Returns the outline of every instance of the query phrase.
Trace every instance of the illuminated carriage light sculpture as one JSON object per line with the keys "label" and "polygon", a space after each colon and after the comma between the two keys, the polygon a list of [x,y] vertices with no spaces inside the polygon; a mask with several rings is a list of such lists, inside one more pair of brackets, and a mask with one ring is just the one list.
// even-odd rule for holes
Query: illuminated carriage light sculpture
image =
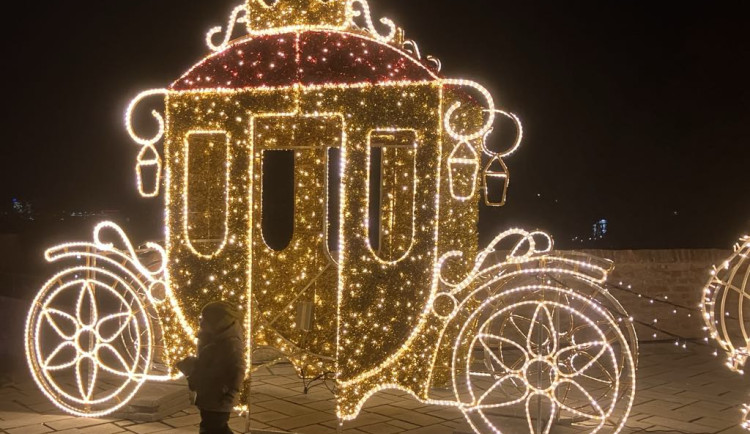
{"label": "illuminated carriage light sculpture", "polygon": [[[744,368],[750,355],[750,335],[748,331],[750,324],[750,236],[745,236],[735,245],[734,252],[729,258],[720,265],[713,268],[711,278],[703,291],[703,296],[701,305],[704,321],[711,338],[715,340],[727,354],[726,366],[733,371],[744,374]],[[744,405],[743,410],[743,427],[750,430],[750,423],[747,418],[750,405]]]}
{"label": "illuminated carriage light sculpture", "polygon": [[[164,343],[163,358],[168,368],[195,351],[195,331],[202,305],[217,299],[228,301],[245,313],[248,371],[243,403],[248,397],[254,349],[275,348],[306,377],[335,373],[337,413],[342,420],[355,419],[368,397],[387,387],[406,391],[424,402],[458,407],[477,432],[501,432],[507,417],[522,417],[532,432],[535,424],[547,432],[556,418],[574,419],[585,432],[620,432],[634,397],[637,342],[626,313],[602,286],[611,265],[593,258],[551,254],[552,240],[544,234],[513,230],[502,234],[480,254],[477,230],[480,195],[488,205],[504,205],[509,177],[504,159],[517,150],[523,138],[519,119],[496,108],[491,94],[476,82],[441,78],[437,59],[425,57],[389,19],[380,20],[388,31],[379,34],[364,0],[250,0],[233,11],[226,29],[212,28],[206,39],[213,52],[168,88],[143,91],[128,107],[125,126],[140,148],[136,168],[139,191],[146,197],[159,196],[164,173],[166,239],[164,267],[138,278],[135,299],[158,313],[149,317]],[[294,152],[294,232],[288,245],[278,251],[267,245],[263,236],[263,173],[266,156],[279,151]],[[166,113],[151,112],[160,130],[150,138],[135,133],[134,116],[140,103],[151,97],[163,98]],[[495,151],[486,144],[498,114],[516,123],[517,139],[506,151]],[[60,285],[53,279],[34,304],[27,341],[38,341],[37,323],[48,317],[46,302]],[[29,360],[38,378],[53,359],[43,345],[29,344]],[[372,161],[380,160],[380,214],[370,217]],[[58,405],[77,414],[104,414],[89,407],[89,380],[81,389],[86,398],[65,406],[58,395],[50,396]],[[139,384],[149,378],[147,368],[129,369],[124,377]],[[313,305],[312,321],[302,326],[296,318],[301,304]],[[86,350],[76,358],[99,367],[102,363]],[[244,24],[248,35],[232,41],[236,24]],[[150,280],[163,282],[159,299],[153,297]],[[436,395],[437,387],[453,386],[451,397]],[[340,153],[339,174],[332,176],[334,152]],[[130,319],[130,310],[119,306],[112,315]],[[330,194],[340,195],[340,207],[332,211]],[[95,299],[99,291],[85,289],[80,297]],[[72,313],[65,317],[76,319],[88,331],[92,326]],[[338,248],[328,248],[334,232],[338,232]],[[138,258],[129,253],[124,256],[140,270]],[[508,247],[511,254],[499,257],[498,247]],[[94,248],[112,253],[112,248],[95,243]],[[139,357],[152,364],[152,351]],[[163,156],[156,147],[163,140]]]}

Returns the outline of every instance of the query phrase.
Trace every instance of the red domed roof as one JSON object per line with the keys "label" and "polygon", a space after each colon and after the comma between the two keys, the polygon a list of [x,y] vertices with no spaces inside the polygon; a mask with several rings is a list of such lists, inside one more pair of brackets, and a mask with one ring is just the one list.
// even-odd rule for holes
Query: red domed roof
{"label": "red domed roof", "polygon": [[401,81],[430,81],[438,79],[437,75],[421,64],[393,47],[362,36],[349,33],[317,31],[293,32],[255,37],[234,43],[226,49],[205,59],[172,85],[170,89],[180,91],[187,90],[225,88],[232,89],[288,86],[294,84],[307,85],[374,83]]}

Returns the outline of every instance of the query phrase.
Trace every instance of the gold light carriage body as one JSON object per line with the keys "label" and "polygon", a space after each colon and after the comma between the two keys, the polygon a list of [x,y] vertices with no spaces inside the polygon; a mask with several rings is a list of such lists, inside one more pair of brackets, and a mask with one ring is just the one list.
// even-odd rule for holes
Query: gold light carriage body
{"label": "gold light carriage body", "polygon": [[[436,353],[429,348],[416,348],[423,339],[435,348],[441,329],[432,323],[433,271],[440,257],[449,251],[461,251],[463,261],[451,264],[453,275],[460,280],[469,273],[478,250],[477,229],[481,163],[486,112],[466,94],[470,86],[439,78],[436,73],[398,47],[381,42],[365,31],[325,29],[326,24],[306,22],[303,28],[281,30],[237,40],[196,66],[170,87],[166,97],[165,155],[167,226],[168,285],[179,296],[180,316],[169,308],[161,314],[171,364],[192,353],[195,329],[202,305],[220,298],[242,308],[247,314],[248,344],[254,349],[270,347],[280,350],[300,371],[312,376],[334,371],[342,386],[372,376],[372,384],[395,383],[425,397]],[[278,150],[294,151],[294,230],[290,244],[280,251],[269,247],[263,237],[263,157]],[[341,150],[340,207],[339,249],[329,251],[329,190],[329,149]],[[380,222],[369,222],[371,154],[380,152]],[[314,303],[314,320],[310,330],[301,330],[295,318],[302,302]],[[371,226],[379,225],[380,241],[377,251],[369,244]],[[350,6],[346,2],[329,2],[330,14],[336,16]],[[418,358],[407,365],[421,368],[419,372],[402,372],[402,357]],[[445,130],[446,119],[465,137],[451,137]],[[283,8],[299,2],[280,1],[278,7]],[[250,17],[259,7],[252,3]]]}

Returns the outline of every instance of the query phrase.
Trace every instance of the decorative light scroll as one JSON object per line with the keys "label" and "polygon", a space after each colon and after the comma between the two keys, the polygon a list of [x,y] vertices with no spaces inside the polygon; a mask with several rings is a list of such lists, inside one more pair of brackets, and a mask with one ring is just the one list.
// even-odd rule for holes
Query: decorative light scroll
{"label": "decorative light scroll", "polygon": [[[246,5],[241,5],[234,8],[230,16],[226,29],[227,30],[223,30],[221,26],[217,26],[210,29],[206,36],[206,44],[212,51],[217,52],[226,49],[232,37],[236,24],[248,23],[246,16],[248,12]],[[222,30],[224,33],[222,41],[219,45],[214,44],[214,38],[217,34],[221,34]]]}
{"label": "decorative light scroll", "polygon": [[348,5],[352,17],[363,17],[366,27],[365,27],[374,38],[383,43],[387,43],[393,40],[397,32],[397,28],[393,21],[385,17],[380,19],[380,23],[386,26],[388,29],[387,33],[382,34],[376,30],[371,17],[369,5],[366,0],[349,0]]}
{"label": "decorative light scroll", "polygon": [[[165,125],[163,116],[157,110],[152,110],[151,114],[157,122],[158,128],[157,133],[150,137],[142,137],[135,132],[133,125],[133,114],[142,100],[157,95],[167,95],[167,89],[152,89],[140,93],[137,97],[133,99],[126,110],[125,121],[126,130],[132,139],[134,141],[142,147],[138,155],[136,165],[136,177],[138,190],[142,197],[150,198],[158,196],[160,191],[162,168],[162,161],[159,153],[155,146],[164,137]],[[155,169],[154,178],[150,184],[152,188],[147,188],[144,179],[144,171],[149,168]]]}

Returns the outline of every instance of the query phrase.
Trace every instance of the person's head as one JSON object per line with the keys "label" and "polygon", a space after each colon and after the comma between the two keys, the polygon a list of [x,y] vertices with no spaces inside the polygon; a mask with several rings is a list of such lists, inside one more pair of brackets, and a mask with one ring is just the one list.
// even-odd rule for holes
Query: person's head
{"label": "person's head", "polygon": [[209,303],[202,309],[201,315],[200,326],[201,330],[210,333],[217,333],[226,329],[239,319],[239,314],[227,303],[218,301]]}

